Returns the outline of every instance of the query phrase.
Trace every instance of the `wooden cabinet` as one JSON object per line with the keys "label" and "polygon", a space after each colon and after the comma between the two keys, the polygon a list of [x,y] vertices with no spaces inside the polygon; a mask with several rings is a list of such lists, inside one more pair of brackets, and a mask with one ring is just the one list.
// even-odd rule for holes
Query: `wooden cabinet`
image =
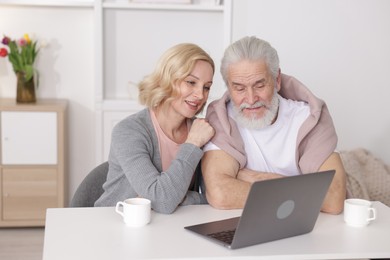
{"label": "wooden cabinet", "polygon": [[35,226],[44,226],[46,209],[56,207],[65,207],[65,184],[65,122],[67,102],[65,100],[43,99],[33,104],[17,104],[14,99],[0,99],[0,227]]}

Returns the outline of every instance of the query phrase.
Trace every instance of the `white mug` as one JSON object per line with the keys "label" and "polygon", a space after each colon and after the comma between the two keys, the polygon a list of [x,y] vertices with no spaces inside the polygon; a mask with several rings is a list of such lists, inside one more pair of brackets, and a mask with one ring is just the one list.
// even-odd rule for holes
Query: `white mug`
{"label": "white mug", "polygon": [[376,209],[372,207],[372,202],[367,200],[361,199],[346,199],[344,202],[344,220],[347,224],[348,225],[356,227],[363,227],[367,225],[372,221],[376,219]]}
{"label": "white mug", "polygon": [[151,201],[147,199],[143,198],[129,198],[122,202],[122,201],[117,202],[115,209],[115,211],[121,215],[126,225],[132,227],[140,227],[145,225],[149,223],[151,219]]}

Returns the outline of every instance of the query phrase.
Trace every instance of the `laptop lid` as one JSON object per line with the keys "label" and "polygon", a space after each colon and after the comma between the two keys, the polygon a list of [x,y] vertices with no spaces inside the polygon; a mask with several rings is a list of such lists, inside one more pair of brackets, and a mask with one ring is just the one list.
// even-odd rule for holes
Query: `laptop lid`
{"label": "laptop lid", "polygon": [[[232,249],[239,248],[299,235],[307,233],[312,231],[318,217],[324,199],[334,175],[335,170],[300,175],[269,180],[256,182],[252,184],[245,206],[240,217],[205,223],[184,227],[187,229]],[[230,230],[235,230],[233,238],[231,243],[219,238],[214,234],[222,234],[231,233]]]}

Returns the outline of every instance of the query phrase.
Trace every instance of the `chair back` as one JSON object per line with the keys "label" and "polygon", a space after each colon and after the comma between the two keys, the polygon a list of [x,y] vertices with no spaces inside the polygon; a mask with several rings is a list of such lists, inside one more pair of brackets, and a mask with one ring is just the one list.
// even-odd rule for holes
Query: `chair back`
{"label": "chair back", "polygon": [[70,207],[93,207],[96,200],[102,195],[104,191],[102,186],[106,180],[108,171],[108,162],[106,161],[93,169],[84,179],[78,187],[70,203]]}

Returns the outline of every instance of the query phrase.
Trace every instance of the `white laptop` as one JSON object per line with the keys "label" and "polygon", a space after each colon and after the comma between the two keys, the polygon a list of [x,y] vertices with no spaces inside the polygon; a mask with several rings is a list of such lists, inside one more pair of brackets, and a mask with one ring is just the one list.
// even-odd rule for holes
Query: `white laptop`
{"label": "white laptop", "polygon": [[256,182],[252,184],[245,206],[240,217],[187,226],[185,228],[231,249],[234,249],[304,234],[312,231],[318,217],[324,199],[334,175],[335,171],[331,170],[329,171],[319,172]]}

